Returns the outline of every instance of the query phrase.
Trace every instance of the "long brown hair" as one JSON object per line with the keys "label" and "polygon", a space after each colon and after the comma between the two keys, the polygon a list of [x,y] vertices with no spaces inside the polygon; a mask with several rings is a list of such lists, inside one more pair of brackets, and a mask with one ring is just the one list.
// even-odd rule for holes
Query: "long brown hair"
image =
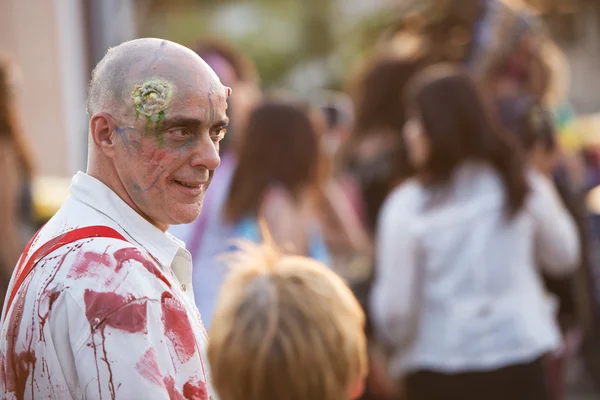
{"label": "long brown hair", "polygon": [[529,189],[525,174],[525,163],[518,144],[514,138],[501,129],[489,106],[485,102],[474,82],[462,69],[448,65],[440,64],[426,69],[417,75],[411,83],[407,91],[408,102],[418,114],[429,142],[430,150],[429,159],[420,172],[420,178],[428,185],[442,185],[448,182],[459,165],[469,159],[487,162],[495,169],[502,179],[505,188],[507,208],[510,215],[514,215],[523,205]]}
{"label": "long brown hair", "polygon": [[409,80],[418,70],[422,65],[421,60],[391,58],[387,58],[379,61],[370,66],[359,78],[353,93],[356,104],[356,119],[354,128],[353,139],[360,139],[374,131],[383,129],[397,132],[401,132],[405,119],[405,99],[403,95],[404,88]]}
{"label": "long brown hair", "polygon": [[226,218],[233,223],[248,214],[257,214],[264,194],[271,184],[280,184],[297,201],[304,190],[317,190],[321,168],[321,154],[319,144],[319,134],[311,118],[307,107],[288,99],[269,99],[257,107],[250,116],[241,148],[239,161],[232,180],[225,211]]}
{"label": "long brown hair", "polygon": [[21,170],[27,177],[31,178],[34,172],[34,165],[32,153],[23,131],[21,123],[17,110],[18,109],[15,97],[15,78],[16,68],[9,56],[0,53],[0,139],[8,140],[12,145],[19,161]]}

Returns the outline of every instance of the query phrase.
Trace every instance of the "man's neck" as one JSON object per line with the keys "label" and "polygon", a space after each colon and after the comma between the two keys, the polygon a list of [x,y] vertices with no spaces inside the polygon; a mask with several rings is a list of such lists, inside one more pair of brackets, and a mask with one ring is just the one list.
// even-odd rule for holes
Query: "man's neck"
{"label": "man's neck", "polygon": [[[93,168],[88,167],[87,172],[88,175],[100,181],[109,188],[131,208],[143,218],[163,232],[167,231],[170,225],[156,223],[141,210],[136,204],[128,193],[123,183],[117,177],[112,174],[100,173]],[[105,172],[108,169],[104,169]]]}

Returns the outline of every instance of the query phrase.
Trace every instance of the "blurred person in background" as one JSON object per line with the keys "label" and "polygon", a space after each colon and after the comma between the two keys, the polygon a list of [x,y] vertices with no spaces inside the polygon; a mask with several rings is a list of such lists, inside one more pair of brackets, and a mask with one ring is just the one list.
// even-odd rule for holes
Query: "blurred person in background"
{"label": "blurred person in background", "polygon": [[23,131],[17,104],[16,93],[18,87],[19,71],[7,54],[0,54],[0,181],[3,189],[0,195],[0,230],[2,230],[2,240],[0,240],[0,304],[3,302],[12,272],[26,243],[33,233],[34,228],[31,185],[34,173],[34,163],[32,151]]}
{"label": "blurred person in background", "polygon": [[320,144],[323,134],[323,126],[316,123],[314,112],[310,107],[291,98],[273,97],[259,105],[250,116],[241,149],[239,162],[233,176],[225,208],[225,215],[228,221],[236,225],[236,236],[259,242],[258,220],[264,219],[277,245],[292,253],[309,256],[331,266],[329,251],[324,242],[319,221],[318,191],[322,176],[323,159]]}
{"label": "blurred person in background", "polygon": [[572,127],[573,114],[568,101],[568,64],[557,45],[550,38],[538,12],[521,1],[503,0],[436,0],[423,9],[405,14],[398,27],[392,27],[383,36],[392,42],[408,33],[421,37],[427,48],[427,56],[430,62],[456,62],[464,65],[478,82],[486,87],[487,94],[495,98],[522,96],[536,98],[549,108],[556,121],[561,145],[572,151],[579,141]]}
{"label": "blurred person in background", "polygon": [[498,95],[508,91],[524,91],[543,95],[543,89],[548,77],[548,70],[541,53],[543,41],[548,40],[542,23],[531,8],[521,1],[505,0],[433,0],[429,5],[414,12],[407,12],[400,22],[399,26],[394,26],[383,34],[393,41],[396,36],[409,32],[420,35],[427,46],[427,57],[431,63],[448,62],[463,64],[477,81],[485,84]]}
{"label": "blurred person in background", "polygon": [[498,125],[484,103],[473,80],[463,71],[449,65],[437,65],[422,72],[412,81],[407,92],[409,115],[404,131],[410,161],[415,171],[414,177],[402,184],[389,196],[381,212],[377,238],[376,276],[371,299],[372,322],[378,335],[391,351],[390,371],[398,379],[404,378],[407,400],[451,399],[550,400],[546,380],[545,357],[560,345],[560,332],[555,317],[555,307],[548,297],[538,267],[538,260],[548,274],[557,277],[572,273],[577,267],[580,255],[580,244],[576,226],[550,180],[538,172],[527,169],[516,141]]}
{"label": "blurred person in background", "polygon": [[353,91],[356,113],[356,120],[352,134],[344,149],[348,172],[356,181],[359,186],[364,208],[363,217],[367,231],[372,235],[374,231],[379,210],[385,198],[395,185],[406,177],[410,168],[408,164],[401,134],[406,112],[404,101],[401,94],[407,82],[422,65],[421,58],[398,58],[391,55],[383,57],[368,65],[356,79]]}
{"label": "blurred person in background", "polygon": [[215,267],[214,255],[223,247],[222,239],[230,236],[228,223],[223,220],[223,209],[239,156],[240,146],[248,116],[260,97],[259,80],[254,64],[246,55],[228,43],[213,39],[203,39],[197,43],[194,49],[216,73],[222,82],[232,88],[232,93],[228,100],[228,114],[230,122],[220,148],[220,166],[215,172],[212,184],[204,199],[203,212],[196,220],[188,224],[175,225],[170,228],[170,233],[184,241],[193,261],[193,280],[196,291],[195,298],[206,326],[210,326],[214,297],[222,279],[222,271]]}
{"label": "blurred person in background", "polygon": [[326,133],[323,138],[323,145],[326,152],[332,159],[338,156],[340,148],[346,143],[350,136],[354,125],[354,109],[351,98],[343,92],[325,91],[319,94],[317,102],[319,108],[323,114],[327,128]]}
{"label": "blurred person in background", "polygon": [[357,301],[343,280],[326,266],[309,258],[283,254],[269,239],[268,232],[263,231],[266,243],[259,245],[244,243],[240,251],[230,255],[230,272],[220,292],[215,318],[210,333],[209,360],[214,383],[221,400],[353,400],[359,397],[364,388],[364,379],[368,368],[364,330],[364,314]]}
{"label": "blurred person in background", "polygon": [[202,251],[194,255],[194,277],[195,299],[206,326],[210,327],[218,292],[228,271],[221,259],[222,254],[230,249],[234,239],[243,238],[258,242],[262,240],[258,227],[258,219],[264,219],[272,232],[275,242],[286,250],[296,254],[307,255],[331,265],[329,252],[324,241],[319,219],[320,215],[318,195],[322,169],[322,153],[320,147],[323,126],[317,124],[309,108],[293,99],[276,97],[262,102],[251,113],[240,144],[238,159],[220,209],[213,209],[215,224],[209,225],[202,244]]}
{"label": "blurred person in background", "polygon": [[[356,120],[350,136],[342,149],[343,171],[345,176],[344,183],[346,187],[356,186],[358,193],[358,209],[370,242],[372,243],[376,227],[377,216],[385,199],[395,186],[409,176],[411,169],[409,165],[402,135],[406,114],[406,106],[402,94],[408,81],[424,64],[419,44],[410,51],[400,45],[400,49],[392,45],[382,47],[378,57],[367,62],[351,81],[351,90],[356,112]],[[367,326],[366,331],[369,342],[370,369],[363,400],[375,400],[397,398],[397,386],[387,373],[386,356],[373,334],[369,313],[367,311]],[[352,283],[353,290],[365,310],[369,309],[369,295],[374,277],[373,258],[371,257],[368,275],[361,281]]]}
{"label": "blurred person in background", "polygon": [[321,142],[323,157],[323,172],[324,176],[320,190],[320,198],[322,202],[321,224],[326,244],[331,253],[333,269],[351,283],[362,280],[370,273],[371,257],[371,242],[360,217],[360,193],[353,179],[349,178],[348,173],[341,166],[339,149],[347,142],[353,127],[353,106],[350,97],[341,92],[323,92],[318,102],[318,108],[322,111],[323,118],[317,118],[317,123],[324,123],[325,127]]}
{"label": "blurred person in background", "polygon": [[[498,103],[501,120],[508,131],[514,134],[525,151],[530,162],[538,171],[552,179],[564,203],[577,224],[580,237],[581,257],[581,267],[574,276],[558,278],[543,274],[546,288],[559,299],[558,320],[564,337],[563,344],[551,360],[549,381],[552,388],[553,398],[558,400],[564,398],[565,364],[580,346],[579,339],[581,329],[585,343],[598,340],[594,338],[596,330],[594,326],[597,319],[593,314],[595,298],[594,293],[594,278],[591,261],[590,246],[590,234],[588,226],[588,214],[583,193],[573,190],[561,166],[557,166],[560,160],[560,152],[552,116],[542,103],[531,98],[505,98]],[[593,350],[586,353],[598,357],[599,353]]]}

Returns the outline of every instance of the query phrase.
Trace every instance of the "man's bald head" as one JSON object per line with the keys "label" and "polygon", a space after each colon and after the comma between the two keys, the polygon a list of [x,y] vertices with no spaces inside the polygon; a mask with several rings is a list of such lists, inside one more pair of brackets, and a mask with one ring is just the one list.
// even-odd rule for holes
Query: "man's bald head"
{"label": "man's bald head", "polygon": [[135,86],[158,77],[175,85],[195,78],[204,80],[208,82],[218,80],[217,76],[207,64],[193,51],[179,44],[161,39],[145,38],[125,42],[109,50],[93,71],[88,94],[87,110],[89,118],[99,112],[106,112],[116,117],[120,117],[134,112],[132,94]]}

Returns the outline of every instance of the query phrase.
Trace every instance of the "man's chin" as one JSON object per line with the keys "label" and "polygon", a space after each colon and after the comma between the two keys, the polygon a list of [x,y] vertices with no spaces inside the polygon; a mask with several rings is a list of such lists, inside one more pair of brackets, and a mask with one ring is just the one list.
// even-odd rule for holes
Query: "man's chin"
{"label": "man's chin", "polygon": [[202,206],[200,203],[200,206],[192,208],[193,207],[188,207],[184,210],[180,210],[173,215],[172,221],[171,225],[175,225],[188,224],[194,222],[199,216],[201,212]]}

